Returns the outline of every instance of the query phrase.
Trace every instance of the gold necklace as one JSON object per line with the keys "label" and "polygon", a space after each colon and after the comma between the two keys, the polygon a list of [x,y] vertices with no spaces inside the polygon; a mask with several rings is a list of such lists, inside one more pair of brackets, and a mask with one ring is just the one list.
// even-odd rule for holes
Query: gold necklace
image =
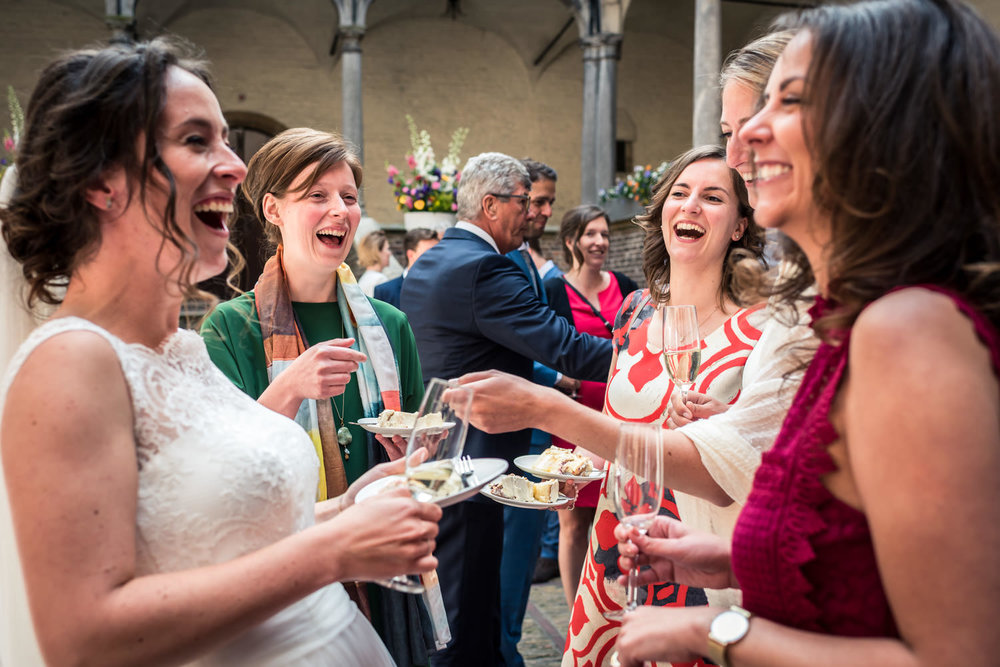
{"label": "gold necklace", "polygon": [[704,335],[700,332],[703,332],[704,325],[712,316],[715,312],[719,311],[719,307],[716,305],[710,313],[703,320],[698,323],[698,330],[700,333],[700,335]]}
{"label": "gold necklace", "polygon": [[[340,426],[336,433],[337,442],[343,449],[343,457],[345,461],[349,460],[350,454],[349,446],[354,438],[345,424],[346,400],[347,386],[341,395],[341,405],[339,409],[335,398],[331,398],[331,402],[340,421]],[[343,316],[341,313],[341,339],[343,339],[345,334]]]}

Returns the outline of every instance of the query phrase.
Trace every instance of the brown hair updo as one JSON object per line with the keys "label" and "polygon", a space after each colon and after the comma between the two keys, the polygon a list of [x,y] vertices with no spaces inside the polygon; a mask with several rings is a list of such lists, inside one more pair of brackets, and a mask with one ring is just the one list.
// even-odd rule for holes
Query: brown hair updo
{"label": "brown hair updo", "polygon": [[[3,226],[3,237],[13,258],[20,263],[28,286],[28,306],[40,301],[54,305],[61,301],[58,288],[65,286],[74,270],[99,244],[101,233],[98,217],[86,200],[87,192],[108,169],[121,168],[128,178],[130,199],[136,183],[143,202],[153,169],[161,174],[169,186],[163,225],[163,240],[181,251],[179,280],[187,290],[197,254],[196,244],[178,227],[174,215],[176,189],[173,176],[160,156],[157,139],[165,98],[165,79],[169,66],[181,67],[211,85],[204,63],[185,56],[190,49],[176,40],[160,38],[151,41],[75,51],[58,58],[44,69],[27,106],[24,129],[16,152],[17,184],[7,209],[0,209]],[[135,150],[140,138],[145,143],[142,152]]]}

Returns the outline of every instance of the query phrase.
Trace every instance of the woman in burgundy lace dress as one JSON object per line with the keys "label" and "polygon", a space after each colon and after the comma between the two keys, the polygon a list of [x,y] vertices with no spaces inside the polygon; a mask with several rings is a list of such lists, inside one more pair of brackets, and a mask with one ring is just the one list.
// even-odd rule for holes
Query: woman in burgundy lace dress
{"label": "woman in burgundy lace dress", "polygon": [[[741,586],[745,608],[641,609],[624,621],[618,645],[623,665],[637,665],[643,660],[684,661],[704,655],[726,665],[996,665],[1000,641],[994,625],[1000,608],[1000,507],[993,494],[1000,485],[1000,145],[1000,38],[970,9],[956,0],[886,0],[816,9],[789,20],[799,31],[774,69],[760,110],[739,132],[755,154],[758,222],[783,231],[797,246],[792,255],[802,271],[783,296],[790,298],[814,277],[821,293],[811,311],[815,333],[822,340],[773,449],[766,453],[730,546],[661,516],[647,538],[634,535],[645,582],[669,580],[707,587]],[[625,543],[629,531],[620,526],[621,570],[630,567],[637,548]]]}

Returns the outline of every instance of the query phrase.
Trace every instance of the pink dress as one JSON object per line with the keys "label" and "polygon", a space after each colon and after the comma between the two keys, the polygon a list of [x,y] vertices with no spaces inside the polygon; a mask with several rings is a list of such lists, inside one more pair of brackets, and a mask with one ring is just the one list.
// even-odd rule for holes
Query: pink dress
{"label": "pink dress", "polygon": [[[822,343],[810,365],[774,447],[764,454],[750,495],[737,523],[732,544],[732,567],[742,589],[744,608],[769,619],[802,630],[845,636],[898,637],[898,631],[879,574],[866,515],[835,498],[822,483],[822,476],[836,468],[826,448],[839,437],[829,420],[830,409],[847,367],[851,331],[844,331],[839,345]],[[972,320],[979,336],[990,349],[995,370],[1000,369],[1000,340],[991,324],[954,293],[932,286],[921,286],[950,296],[960,310]],[[819,297],[811,312],[814,320],[836,306]]]}

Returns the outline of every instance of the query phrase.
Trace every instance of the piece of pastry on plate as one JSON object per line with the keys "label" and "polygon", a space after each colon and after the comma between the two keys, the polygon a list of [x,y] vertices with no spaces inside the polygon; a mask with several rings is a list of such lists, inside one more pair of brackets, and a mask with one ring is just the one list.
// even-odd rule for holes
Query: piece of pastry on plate
{"label": "piece of pastry on plate", "polygon": [[544,472],[578,476],[587,476],[594,471],[593,462],[589,457],[583,456],[571,450],[555,446],[551,446],[540,454],[533,465],[534,469]]}

